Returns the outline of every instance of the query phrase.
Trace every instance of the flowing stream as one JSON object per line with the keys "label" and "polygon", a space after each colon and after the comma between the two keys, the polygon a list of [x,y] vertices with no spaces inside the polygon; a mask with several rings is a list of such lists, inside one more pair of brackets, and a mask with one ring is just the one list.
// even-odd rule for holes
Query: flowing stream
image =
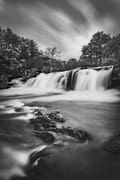
{"label": "flowing stream", "polygon": [[103,69],[98,71],[93,69],[82,69],[84,70],[78,69],[73,69],[75,70],[61,72],[51,73],[46,74],[42,73],[35,78],[29,79],[24,86],[27,87],[38,88],[36,89],[45,90],[47,89],[52,90],[57,89],[68,90],[83,91],[102,90],[108,88],[111,74],[112,72],[112,67],[111,67],[107,70]]}

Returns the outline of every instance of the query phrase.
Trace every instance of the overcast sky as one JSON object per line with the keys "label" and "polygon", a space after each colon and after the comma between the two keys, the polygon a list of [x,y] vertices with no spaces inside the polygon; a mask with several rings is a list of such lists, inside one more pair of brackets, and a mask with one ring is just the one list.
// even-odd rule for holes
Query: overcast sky
{"label": "overcast sky", "polygon": [[73,57],[78,57],[80,54],[81,47],[88,42],[91,37],[95,32],[99,30],[103,30],[106,32],[114,34],[119,32],[120,26],[120,0],[0,0],[0,27],[9,27],[15,32],[23,36],[28,37],[33,39],[37,42],[40,47],[40,49],[44,49],[49,46],[55,46],[59,48],[67,59]]}

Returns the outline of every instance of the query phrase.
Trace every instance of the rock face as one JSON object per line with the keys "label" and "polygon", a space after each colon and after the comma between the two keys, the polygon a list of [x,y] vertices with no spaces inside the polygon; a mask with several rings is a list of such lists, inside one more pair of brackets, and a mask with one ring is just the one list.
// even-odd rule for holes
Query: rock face
{"label": "rock face", "polygon": [[56,136],[58,140],[62,138],[62,136],[74,139],[75,140],[81,142],[86,142],[89,138],[88,134],[85,132],[79,129],[76,129],[71,127],[67,127],[64,125],[66,121],[65,118],[59,111],[55,110],[51,110],[50,108],[40,107],[40,109],[38,109],[34,110],[34,117],[36,118],[30,119],[29,124],[29,126],[32,130],[34,135],[39,138],[43,140],[46,143],[50,144],[56,141]]}
{"label": "rock face", "polygon": [[120,89],[120,67],[118,66],[114,67],[114,69],[112,75],[111,88],[115,88]]}

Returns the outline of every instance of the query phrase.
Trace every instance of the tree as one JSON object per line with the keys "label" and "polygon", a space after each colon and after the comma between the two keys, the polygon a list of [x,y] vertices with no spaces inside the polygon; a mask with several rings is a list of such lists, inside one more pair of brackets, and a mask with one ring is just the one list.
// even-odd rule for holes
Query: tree
{"label": "tree", "polygon": [[98,30],[98,32],[94,34],[91,40],[92,52],[92,56],[96,57],[97,59],[97,65],[102,65],[102,61],[105,57],[104,50],[106,46],[106,45],[111,39],[110,35],[103,32],[104,31],[99,32]]}
{"label": "tree", "polygon": [[62,54],[59,49],[58,49],[55,47],[48,47],[45,51],[44,53],[45,57],[52,59],[55,59],[60,60],[62,58]]}
{"label": "tree", "polygon": [[82,51],[82,58],[86,60],[86,59],[88,60],[89,59],[91,63],[91,65],[95,63],[93,62],[96,61],[96,63],[94,64],[98,65],[102,65],[102,61],[104,60],[105,56],[104,50],[106,46],[106,45],[111,39],[110,35],[105,33],[102,30],[101,32],[99,31],[93,35],[92,38],[89,43],[85,46],[83,46]]}
{"label": "tree", "polygon": [[[89,65],[90,63],[92,65],[93,64],[93,60],[91,59],[93,59],[92,54],[93,56],[92,52],[93,54],[92,49],[92,44],[91,43],[87,43],[89,44],[85,46],[84,45],[81,51],[82,53],[81,59],[84,59],[82,60],[87,62],[85,63]],[[90,61],[90,62],[89,63],[89,61]]]}
{"label": "tree", "polygon": [[73,69],[77,67],[77,60],[75,58],[71,58],[68,62],[67,60],[66,67],[67,71],[69,69]]}
{"label": "tree", "polygon": [[117,64],[115,63],[120,64],[120,34],[116,34],[118,35],[113,36],[113,38],[111,38],[111,39],[108,43],[105,48],[105,53],[108,59],[111,59],[115,61],[112,63]]}

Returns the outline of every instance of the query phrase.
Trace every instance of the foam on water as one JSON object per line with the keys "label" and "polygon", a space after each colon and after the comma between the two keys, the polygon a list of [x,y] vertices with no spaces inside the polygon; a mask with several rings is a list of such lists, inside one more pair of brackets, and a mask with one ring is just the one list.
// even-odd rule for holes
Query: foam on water
{"label": "foam on water", "polygon": [[[45,74],[43,73],[34,78],[29,79],[24,85],[20,85],[20,87],[16,87],[1,91],[1,96],[6,96],[15,97],[19,99],[26,100],[30,98],[35,98],[35,100],[42,101],[57,101],[61,100],[74,101],[104,101],[108,102],[119,101],[120,98],[119,93],[117,90],[108,90],[110,83],[113,67],[104,67],[99,70],[93,69],[76,69],[68,71],[52,73]],[[19,103],[14,101],[14,106],[17,107],[21,107],[24,105]]]}
{"label": "foam on water", "polygon": [[50,102],[55,101],[91,101],[108,102],[113,102],[120,101],[120,92],[115,90],[110,90],[106,91],[102,91],[96,92],[98,91],[93,91],[92,93],[88,91],[80,93],[81,92],[68,91],[70,92],[65,92],[59,95],[56,95],[40,97],[35,98],[35,101],[44,101],[42,102],[46,101]]}

